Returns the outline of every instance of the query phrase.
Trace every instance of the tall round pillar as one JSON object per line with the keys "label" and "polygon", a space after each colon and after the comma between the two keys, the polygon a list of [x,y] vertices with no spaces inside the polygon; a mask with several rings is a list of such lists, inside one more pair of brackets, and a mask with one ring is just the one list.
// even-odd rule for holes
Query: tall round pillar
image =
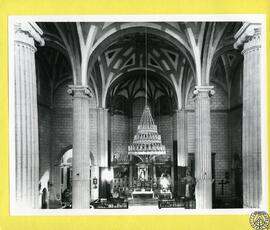
{"label": "tall round pillar", "polygon": [[257,23],[244,23],[235,36],[237,40],[235,44],[235,48],[243,47],[242,53],[244,57],[243,70],[243,110],[242,149],[243,183],[243,208],[259,208],[261,205],[262,196],[261,163],[261,107],[260,92],[261,70],[261,24]]}
{"label": "tall round pillar", "polygon": [[102,108],[98,108],[97,111],[97,124],[98,130],[97,147],[97,151],[98,165],[101,167],[108,167],[108,109]]}
{"label": "tall round pillar", "polygon": [[15,87],[14,91],[15,99],[15,154],[16,164],[15,175],[16,179],[15,184],[16,190],[16,207],[26,209],[38,208],[39,184],[39,150],[37,104],[37,91],[36,80],[35,57],[36,48],[34,43],[37,42],[41,45],[43,45],[44,41],[41,37],[42,33],[41,29],[34,23],[18,23],[15,25],[14,42],[14,67]]}
{"label": "tall round pillar", "polygon": [[157,182],[156,169],[156,164],[154,160],[153,165],[153,181],[156,182]]}
{"label": "tall round pillar", "polygon": [[[129,168],[129,187],[133,187],[133,167],[130,163]],[[131,163],[131,160],[130,161]]]}
{"label": "tall round pillar", "polygon": [[183,110],[178,110],[176,111],[177,129],[177,166],[183,167],[187,167],[188,165],[188,151],[187,146],[188,148],[187,141],[187,116],[186,111],[182,109]]}
{"label": "tall round pillar", "polygon": [[72,209],[88,209],[90,204],[90,116],[89,101],[91,94],[90,89],[86,86],[70,86],[69,92],[73,97],[73,146],[72,179]]}
{"label": "tall round pillar", "polygon": [[196,187],[195,191],[196,203],[196,209],[212,209],[212,180],[211,157],[211,132],[210,109],[210,96],[214,94],[213,87],[209,86],[196,86],[194,93],[196,95],[195,104],[195,167],[195,171]]}
{"label": "tall round pillar", "polygon": [[186,171],[188,164],[188,144],[187,115],[185,109],[180,109],[182,110],[176,110],[176,121],[177,127],[176,125],[177,133],[177,173],[175,176],[177,179],[176,187],[176,191],[179,196],[184,196],[185,192],[185,183],[182,182],[182,180],[186,175]]}

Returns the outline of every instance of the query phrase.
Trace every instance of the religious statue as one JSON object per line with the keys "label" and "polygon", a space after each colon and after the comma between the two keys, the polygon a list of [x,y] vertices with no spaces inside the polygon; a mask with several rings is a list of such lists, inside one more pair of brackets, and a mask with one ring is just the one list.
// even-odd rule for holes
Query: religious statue
{"label": "religious statue", "polygon": [[141,168],[142,169],[138,169],[140,170],[139,173],[139,180],[144,181],[145,179],[145,170]]}
{"label": "religious statue", "polygon": [[165,175],[167,174],[162,173],[160,179],[160,181],[161,189],[167,191],[169,188],[170,184],[170,180],[169,176]]}
{"label": "religious statue", "polygon": [[186,172],[186,176],[182,179],[185,184],[185,207],[188,208],[193,208],[194,205],[193,204],[194,200],[195,186],[196,183],[195,178],[192,177],[190,172],[188,169]]}

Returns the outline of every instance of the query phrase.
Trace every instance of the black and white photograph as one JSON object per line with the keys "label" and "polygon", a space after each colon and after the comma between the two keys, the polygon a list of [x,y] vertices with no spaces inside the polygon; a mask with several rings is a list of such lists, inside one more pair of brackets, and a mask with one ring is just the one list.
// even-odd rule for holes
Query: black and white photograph
{"label": "black and white photograph", "polygon": [[127,15],[77,16],[9,16],[9,106],[10,210],[12,215],[62,215],[66,214],[99,215],[157,214],[240,213],[267,209],[267,181],[265,95],[265,17],[261,15],[149,15],[142,16]]}

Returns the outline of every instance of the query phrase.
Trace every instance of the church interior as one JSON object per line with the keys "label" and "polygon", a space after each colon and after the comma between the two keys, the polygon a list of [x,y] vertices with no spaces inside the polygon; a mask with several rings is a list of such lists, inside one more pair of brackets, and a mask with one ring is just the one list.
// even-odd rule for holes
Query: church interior
{"label": "church interior", "polygon": [[[16,188],[16,200],[18,207],[46,209],[70,208],[75,209],[106,208],[131,208],[135,206],[150,206],[162,208],[170,204],[175,207],[190,209],[235,208],[259,208],[261,203],[260,90],[260,45],[261,27],[260,23],[238,22],[38,22],[17,23],[14,27],[15,128]],[[113,206],[108,205],[109,201],[115,201]]]}

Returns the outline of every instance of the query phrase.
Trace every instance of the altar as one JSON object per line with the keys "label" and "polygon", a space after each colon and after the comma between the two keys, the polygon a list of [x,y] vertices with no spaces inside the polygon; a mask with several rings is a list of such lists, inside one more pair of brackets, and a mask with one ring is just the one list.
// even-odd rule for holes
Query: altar
{"label": "altar", "polygon": [[131,193],[131,198],[134,199],[134,195],[152,195],[152,198],[154,198],[154,192],[151,188],[151,190],[141,189],[139,190],[135,190],[132,192]]}

